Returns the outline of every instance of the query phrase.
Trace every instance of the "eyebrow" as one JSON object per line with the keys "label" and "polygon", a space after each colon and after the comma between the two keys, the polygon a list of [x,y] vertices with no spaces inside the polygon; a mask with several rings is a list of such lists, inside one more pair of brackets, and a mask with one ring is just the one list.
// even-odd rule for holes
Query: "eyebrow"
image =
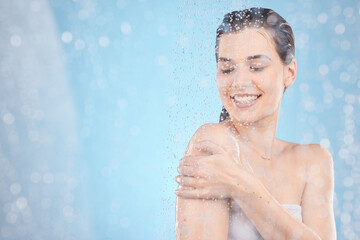
{"label": "eyebrow", "polygon": [[[264,58],[269,60],[271,61],[273,60],[269,57],[265,55],[254,55],[252,56],[248,56],[246,59],[247,61],[255,59]],[[217,60],[227,62],[231,62],[232,60],[233,59],[221,57]]]}

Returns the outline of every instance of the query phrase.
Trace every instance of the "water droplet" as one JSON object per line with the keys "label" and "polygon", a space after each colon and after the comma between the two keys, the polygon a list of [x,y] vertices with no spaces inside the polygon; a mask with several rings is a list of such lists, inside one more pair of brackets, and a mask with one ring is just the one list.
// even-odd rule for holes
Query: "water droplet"
{"label": "water droplet", "polygon": [[22,189],[20,184],[16,183],[12,183],[14,184],[11,184],[10,188],[10,192],[15,195],[16,195],[21,192]]}
{"label": "water droplet", "polygon": [[99,38],[99,45],[102,47],[107,47],[108,46],[110,42],[108,38],[105,36],[103,36]]}
{"label": "water droplet", "polygon": [[131,30],[131,25],[129,23],[125,22],[121,24],[121,32],[126,35],[129,35],[130,34],[132,29]]}
{"label": "water droplet", "polygon": [[10,41],[11,45],[15,47],[17,47],[21,45],[22,41],[21,37],[18,35],[12,35]]}
{"label": "water droplet", "polygon": [[69,32],[63,32],[61,38],[61,40],[65,43],[70,43],[72,40],[72,34]]}

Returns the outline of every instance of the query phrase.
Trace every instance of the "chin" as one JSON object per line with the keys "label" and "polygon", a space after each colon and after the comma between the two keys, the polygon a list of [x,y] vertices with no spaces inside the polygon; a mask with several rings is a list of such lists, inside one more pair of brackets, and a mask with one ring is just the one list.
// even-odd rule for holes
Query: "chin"
{"label": "chin", "polygon": [[258,118],[256,116],[248,114],[244,112],[233,112],[237,110],[235,109],[231,109],[234,111],[229,112],[229,119],[230,117],[231,121],[235,121],[244,125],[248,125],[252,123],[257,121]]}

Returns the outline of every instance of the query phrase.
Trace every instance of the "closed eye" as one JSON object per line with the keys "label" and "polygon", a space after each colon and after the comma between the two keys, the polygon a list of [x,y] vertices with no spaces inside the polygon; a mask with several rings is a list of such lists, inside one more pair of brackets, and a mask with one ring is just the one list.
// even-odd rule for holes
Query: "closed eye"
{"label": "closed eye", "polygon": [[234,70],[233,68],[231,69],[226,69],[222,70],[223,75],[224,74],[227,74]]}
{"label": "closed eye", "polygon": [[265,67],[258,68],[251,66],[250,65],[250,70],[253,71],[262,71]]}

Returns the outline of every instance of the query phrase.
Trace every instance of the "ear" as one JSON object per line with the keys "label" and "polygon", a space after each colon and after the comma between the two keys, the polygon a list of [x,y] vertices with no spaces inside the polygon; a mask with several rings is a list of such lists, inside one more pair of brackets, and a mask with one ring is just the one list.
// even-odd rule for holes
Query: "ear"
{"label": "ear", "polygon": [[297,67],[296,60],[294,57],[293,59],[289,64],[285,66],[284,73],[284,86],[289,87],[293,84],[296,78],[297,71]]}

